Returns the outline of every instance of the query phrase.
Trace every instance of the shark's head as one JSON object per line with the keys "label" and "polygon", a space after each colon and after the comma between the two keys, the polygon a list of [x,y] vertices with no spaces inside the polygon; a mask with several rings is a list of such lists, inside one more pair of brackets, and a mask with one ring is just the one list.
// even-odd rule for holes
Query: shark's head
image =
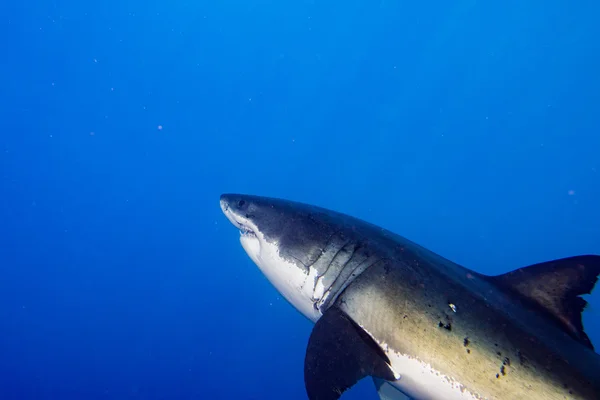
{"label": "shark's head", "polygon": [[285,298],[303,314],[315,322],[339,294],[364,267],[373,264],[367,250],[354,234],[352,228],[344,226],[339,214],[313,206],[286,200],[239,194],[223,194],[220,200],[221,208],[227,217],[241,232],[240,241],[246,252],[268,279]]}

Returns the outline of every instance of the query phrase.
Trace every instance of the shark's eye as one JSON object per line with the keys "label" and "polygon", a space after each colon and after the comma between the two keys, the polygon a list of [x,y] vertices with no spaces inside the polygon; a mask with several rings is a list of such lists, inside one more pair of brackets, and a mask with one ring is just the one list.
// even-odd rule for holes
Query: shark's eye
{"label": "shark's eye", "polygon": [[246,202],[244,200],[240,200],[238,203],[238,207],[240,207],[240,208],[244,206]]}

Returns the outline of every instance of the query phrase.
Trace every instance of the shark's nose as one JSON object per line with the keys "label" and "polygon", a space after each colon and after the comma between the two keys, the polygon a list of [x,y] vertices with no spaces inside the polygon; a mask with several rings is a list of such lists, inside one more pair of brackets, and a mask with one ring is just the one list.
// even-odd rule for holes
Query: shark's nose
{"label": "shark's nose", "polygon": [[224,194],[220,196],[220,206],[223,212],[226,212],[229,208],[229,200],[228,195]]}
{"label": "shark's nose", "polygon": [[225,200],[221,199],[220,202],[220,206],[223,212],[226,213],[228,209],[229,209],[228,204]]}

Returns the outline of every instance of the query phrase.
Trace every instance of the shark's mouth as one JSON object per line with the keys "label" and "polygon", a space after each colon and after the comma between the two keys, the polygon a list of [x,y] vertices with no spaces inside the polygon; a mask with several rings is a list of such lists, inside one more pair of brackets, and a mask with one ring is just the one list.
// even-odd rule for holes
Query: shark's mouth
{"label": "shark's mouth", "polygon": [[228,207],[226,203],[222,202],[221,207],[225,215],[233,225],[237,227],[240,231],[240,235],[243,237],[248,237],[257,238],[257,236],[253,229],[250,228],[241,217],[237,215]]}
{"label": "shark's mouth", "polygon": [[237,216],[233,213],[229,212],[227,215],[230,220],[239,230],[242,237],[252,237],[256,238],[257,236],[254,230],[247,225],[244,220]]}
{"label": "shark's mouth", "polygon": [[255,232],[253,230],[246,226],[242,224],[238,224],[238,227],[240,231],[240,235],[243,236],[247,236],[256,238],[257,237]]}
{"label": "shark's mouth", "polygon": [[257,237],[256,233],[242,221],[241,221],[232,213],[231,213],[227,215],[232,223],[239,229],[241,237],[242,236]]}

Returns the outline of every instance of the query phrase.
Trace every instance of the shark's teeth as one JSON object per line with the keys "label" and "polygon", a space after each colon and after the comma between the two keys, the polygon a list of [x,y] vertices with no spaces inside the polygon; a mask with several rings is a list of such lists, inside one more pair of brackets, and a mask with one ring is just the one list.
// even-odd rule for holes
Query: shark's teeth
{"label": "shark's teeth", "polygon": [[244,226],[241,226],[240,229],[240,235],[244,236],[248,235],[249,236],[256,236],[256,234],[250,229]]}

